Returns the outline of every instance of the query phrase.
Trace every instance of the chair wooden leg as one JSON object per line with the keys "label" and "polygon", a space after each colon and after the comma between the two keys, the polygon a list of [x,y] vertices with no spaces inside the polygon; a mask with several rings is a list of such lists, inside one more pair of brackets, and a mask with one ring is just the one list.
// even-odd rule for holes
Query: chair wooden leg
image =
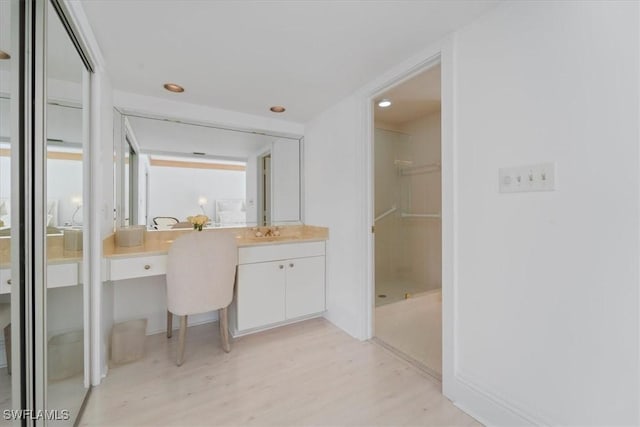
{"label": "chair wooden leg", "polygon": [[220,332],[222,343],[223,350],[226,352],[230,352],[230,347],[228,327],[228,306],[223,308],[219,309],[219,316]]}
{"label": "chair wooden leg", "polygon": [[171,338],[172,337],[172,333],[173,315],[170,311],[167,310],[167,338]]}
{"label": "chair wooden leg", "polygon": [[184,358],[185,341],[187,328],[187,321],[188,315],[181,316],[180,322],[179,339],[179,344],[177,356],[177,360],[176,362],[178,366],[182,365]]}

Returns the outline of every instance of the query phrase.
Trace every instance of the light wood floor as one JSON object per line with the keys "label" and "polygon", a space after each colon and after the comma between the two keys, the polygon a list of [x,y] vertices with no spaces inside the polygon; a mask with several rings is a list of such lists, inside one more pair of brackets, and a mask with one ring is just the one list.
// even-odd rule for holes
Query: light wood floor
{"label": "light wood floor", "polygon": [[80,425],[123,426],[132,425],[164,426],[168,425],[195,426],[379,426],[480,426],[477,422],[458,409],[441,394],[439,384],[375,343],[357,341],[322,318],[307,321],[236,339],[232,344],[232,353],[224,353],[220,345],[217,324],[210,324],[189,328],[184,363],[180,368],[174,365],[177,336],[168,341],[163,334],[148,337],[145,344],[146,356],[141,361],[111,369],[103,384],[93,389]]}

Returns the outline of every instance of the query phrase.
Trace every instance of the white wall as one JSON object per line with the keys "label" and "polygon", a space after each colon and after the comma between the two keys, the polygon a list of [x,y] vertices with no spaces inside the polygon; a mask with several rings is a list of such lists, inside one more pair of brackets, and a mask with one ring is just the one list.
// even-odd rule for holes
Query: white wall
{"label": "white wall", "polygon": [[[159,333],[166,331],[166,315],[167,311],[166,288],[166,277],[162,275],[117,281],[112,284],[113,290],[113,321],[118,322],[144,318],[148,320],[146,334],[148,335]],[[217,311],[189,316],[188,321],[189,326],[216,321],[218,317]],[[177,329],[179,325],[179,316],[174,316],[173,328]]]}
{"label": "white wall", "polygon": [[272,146],[271,157],[271,183],[272,187],[271,196],[271,221],[274,223],[289,222],[298,222],[300,218],[300,146],[298,141],[283,139],[274,141]]}
{"label": "white wall", "polygon": [[[71,224],[73,218],[74,225],[81,225],[83,221],[84,207],[81,207],[74,216],[77,206],[72,200],[75,198],[82,198],[83,192],[83,162],[79,160],[59,159],[47,159],[47,201],[58,201],[58,215],[51,224],[61,226],[67,224]],[[56,151],[54,147],[49,151]]]}
{"label": "white wall", "polygon": [[308,224],[329,227],[329,239],[327,243],[326,273],[327,295],[327,318],[335,324],[354,336],[362,337],[364,320],[363,313],[365,294],[362,267],[366,260],[362,243],[364,237],[363,232],[368,226],[362,223],[361,215],[361,182],[365,175],[360,165],[361,159],[358,148],[358,105],[355,97],[349,97],[336,105],[305,125],[305,220]]}
{"label": "white wall", "polygon": [[[455,156],[452,172],[455,210],[454,257],[454,288],[445,292],[453,318],[453,380],[445,374],[445,391],[456,403],[488,425],[639,425],[639,240],[638,92],[639,14],[637,2],[518,2],[505,3],[454,36],[455,73],[442,79],[453,78],[453,130],[455,147],[442,147]],[[357,182],[366,174],[360,163],[358,102],[363,99],[352,95],[309,122],[306,135],[306,212],[309,222],[331,227],[327,264],[329,319],[357,337],[366,312],[360,305],[366,288],[363,255],[362,188]],[[498,167],[556,161],[558,179],[556,192],[501,195],[497,191]]]}
{"label": "white wall", "polygon": [[[458,35],[456,53],[458,181],[458,308],[457,329],[459,374],[485,392],[499,396],[534,422],[555,425],[638,425],[639,379],[638,328],[638,233],[639,229],[638,110],[639,37],[638,2],[524,2],[505,5]],[[497,168],[540,162],[556,161],[558,179],[556,192],[502,195],[497,192]]]}

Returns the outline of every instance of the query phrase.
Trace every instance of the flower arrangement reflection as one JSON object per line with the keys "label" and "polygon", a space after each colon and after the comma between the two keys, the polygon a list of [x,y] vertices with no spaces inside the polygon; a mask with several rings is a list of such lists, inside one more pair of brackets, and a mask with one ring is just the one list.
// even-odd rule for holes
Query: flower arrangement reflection
{"label": "flower arrangement reflection", "polygon": [[205,215],[197,215],[195,216],[191,216],[187,217],[188,222],[189,222],[193,225],[193,229],[195,230],[202,231],[203,226],[209,221],[209,218]]}

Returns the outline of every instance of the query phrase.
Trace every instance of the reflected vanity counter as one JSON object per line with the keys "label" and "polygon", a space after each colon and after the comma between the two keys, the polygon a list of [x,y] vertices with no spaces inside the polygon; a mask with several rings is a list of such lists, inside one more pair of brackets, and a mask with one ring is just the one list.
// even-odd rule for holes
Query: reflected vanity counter
{"label": "reflected vanity counter", "polygon": [[[305,225],[277,226],[278,236],[264,236],[269,229],[273,230],[277,227],[254,227],[218,229],[206,229],[201,232],[218,232],[235,233],[238,245],[238,273],[234,299],[230,311],[230,331],[234,337],[322,315],[326,308],[325,293],[325,243],[328,238],[328,228]],[[134,284],[130,279],[166,275],[167,253],[172,242],[181,234],[196,232],[190,229],[162,231],[147,231],[144,244],[137,247],[116,247],[113,234],[104,240],[103,252],[105,261],[103,282]],[[256,236],[258,230],[264,235]]]}
{"label": "reflected vanity counter", "polygon": [[[64,250],[64,237],[61,232],[60,234],[47,235],[47,287],[52,288],[74,286],[81,284],[81,266],[83,253],[82,250],[78,251]],[[7,294],[11,292],[11,277],[10,264],[11,238],[2,236],[0,239],[0,294]]]}

